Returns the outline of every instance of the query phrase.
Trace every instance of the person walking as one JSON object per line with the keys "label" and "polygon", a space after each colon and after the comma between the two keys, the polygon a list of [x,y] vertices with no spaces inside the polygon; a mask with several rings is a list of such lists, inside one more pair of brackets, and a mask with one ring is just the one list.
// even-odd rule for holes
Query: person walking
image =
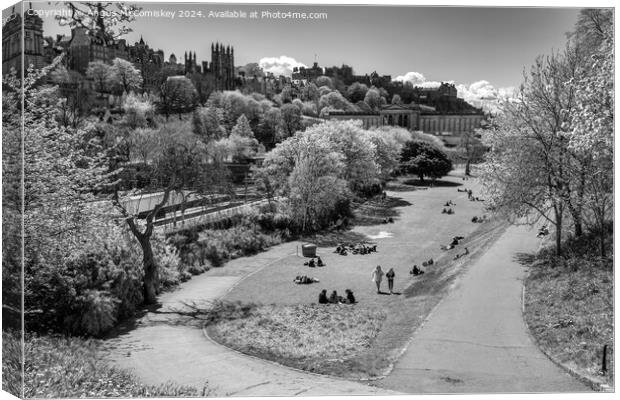
{"label": "person walking", "polygon": [[373,270],[371,277],[372,277],[372,281],[375,282],[377,289],[377,294],[381,293],[380,288],[380,286],[384,273],[381,268],[381,266],[377,266],[375,270]]}
{"label": "person walking", "polygon": [[393,294],[393,290],[394,280],[395,274],[393,268],[390,268],[388,272],[386,273],[386,277],[388,281],[388,286],[390,294]]}

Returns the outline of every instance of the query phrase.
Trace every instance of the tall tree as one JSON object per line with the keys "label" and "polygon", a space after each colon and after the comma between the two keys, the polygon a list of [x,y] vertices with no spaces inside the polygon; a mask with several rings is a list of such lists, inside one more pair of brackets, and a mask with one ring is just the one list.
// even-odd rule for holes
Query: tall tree
{"label": "tall tree", "polygon": [[281,107],[281,117],[280,124],[281,130],[285,137],[289,137],[302,128],[301,118],[302,118],[300,109],[292,104],[286,104]]}
{"label": "tall tree", "polygon": [[[182,143],[175,138],[175,132],[171,132],[167,127],[162,127],[160,147],[152,155],[151,172],[151,185],[143,190],[134,190],[127,192],[120,192],[118,180],[112,201],[117,209],[122,213],[124,220],[142,249],[144,278],[143,283],[144,303],[149,304],[154,304],[158,293],[159,267],[154,256],[151,240],[153,236],[155,225],[155,218],[169,203],[172,193],[182,194],[189,190],[199,192],[208,191],[212,187],[220,184],[225,175],[221,173],[223,166],[213,160],[208,147],[201,142],[187,143]],[[133,205],[136,199],[140,199],[142,195],[157,191],[156,201],[152,208],[146,211],[144,218],[139,217],[139,210]]]}
{"label": "tall tree", "polygon": [[167,120],[172,112],[177,112],[180,121],[184,112],[190,112],[196,107],[197,101],[197,93],[190,79],[183,76],[169,77],[164,84],[161,85],[160,90],[160,105],[164,112]]}
{"label": "tall tree", "polygon": [[86,77],[94,81],[100,96],[105,92],[105,91],[109,82],[109,76],[111,72],[111,67],[107,64],[101,61],[94,61],[89,63],[86,72]]}
{"label": "tall tree", "polygon": [[123,92],[128,93],[139,90],[141,88],[143,81],[141,73],[131,62],[120,58],[115,58],[110,69],[108,77],[108,82],[113,85],[115,84],[119,85]]}

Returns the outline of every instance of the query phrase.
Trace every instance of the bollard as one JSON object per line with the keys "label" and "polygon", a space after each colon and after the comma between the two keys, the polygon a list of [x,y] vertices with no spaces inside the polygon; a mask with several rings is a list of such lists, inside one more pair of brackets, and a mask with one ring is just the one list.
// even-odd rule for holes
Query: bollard
{"label": "bollard", "polygon": [[607,353],[607,349],[608,345],[606,343],[603,347],[602,362],[602,366],[601,370],[602,374],[606,375],[607,373],[607,359],[606,355]]}

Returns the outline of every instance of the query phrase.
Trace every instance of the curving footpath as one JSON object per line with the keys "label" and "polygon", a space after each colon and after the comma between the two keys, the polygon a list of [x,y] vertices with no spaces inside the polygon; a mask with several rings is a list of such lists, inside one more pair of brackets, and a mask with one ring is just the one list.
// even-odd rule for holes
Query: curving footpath
{"label": "curving footpath", "polygon": [[583,392],[591,390],[553,363],[539,350],[530,336],[522,316],[522,298],[525,269],[515,258],[521,253],[531,253],[537,250],[539,242],[534,232],[525,227],[511,226],[478,261],[473,264],[443,301],[435,309],[424,324],[415,334],[407,350],[395,365],[391,374],[376,384],[381,387],[408,393],[482,393]]}
{"label": "curving footpath", "polygon": [[395,392],[355,382],[306,373],[255,358],[245,356],[211,342],[203,334],[201,322],[174,312],[184,307],[184,303],[194,301],[199,302],[215,300],[223,296],[241,280],[256,271],[296,252],[297,243],[286,243],[249,258],[242,258],[228,262],[225,268],[211,270],[184,283],[177,290],[160,295],[161,306],[138,319],[122,325],[105,343],[105,357],[119,367],[131,370],[143,383],[157,385],[169,381],[198,388],[202,395],[215,396],[298,396],[373,394],[395,394]]}

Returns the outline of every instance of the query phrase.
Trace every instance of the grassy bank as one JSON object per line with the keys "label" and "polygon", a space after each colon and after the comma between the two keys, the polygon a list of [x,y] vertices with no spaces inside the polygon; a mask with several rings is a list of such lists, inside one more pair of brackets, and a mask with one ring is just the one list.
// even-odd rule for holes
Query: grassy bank
{"label": "grassy bank", "polygon": [[[551,249],[545,249],[536,255],[526,282],[525,317],[532,333],[543,350],[557,361],[586,376],[606,383],[613,386],[614,369],[613,350],[613,260],[597,258],[598,248],[593,238],[585,237],[579,240],[572,240],[564,246],[567,252],[563,258],[556,257]],[[607,353],[607,374],[601,374],[603,347],[606,343],[609,347]]]}
{"label": "grassy bank", "polygon": [[[98,354],[98,342],[93,340],[86,340],[74,337],[50,336],[31,336],[26,338],[25,347],[25,370],[24,374],[25,398],[128,397],[158,397],[199,396],[208,394],[205,387],[202,392],[198,392],[196,388],[185,386],[180,386],[173,383],[164,383],[158,386],[149,386],[141,384],[134,376],[127,371],[112,367],[100,358]],[[3,345],[7,338],[12,348],[18,345],[14,338],[3,336]]]}

